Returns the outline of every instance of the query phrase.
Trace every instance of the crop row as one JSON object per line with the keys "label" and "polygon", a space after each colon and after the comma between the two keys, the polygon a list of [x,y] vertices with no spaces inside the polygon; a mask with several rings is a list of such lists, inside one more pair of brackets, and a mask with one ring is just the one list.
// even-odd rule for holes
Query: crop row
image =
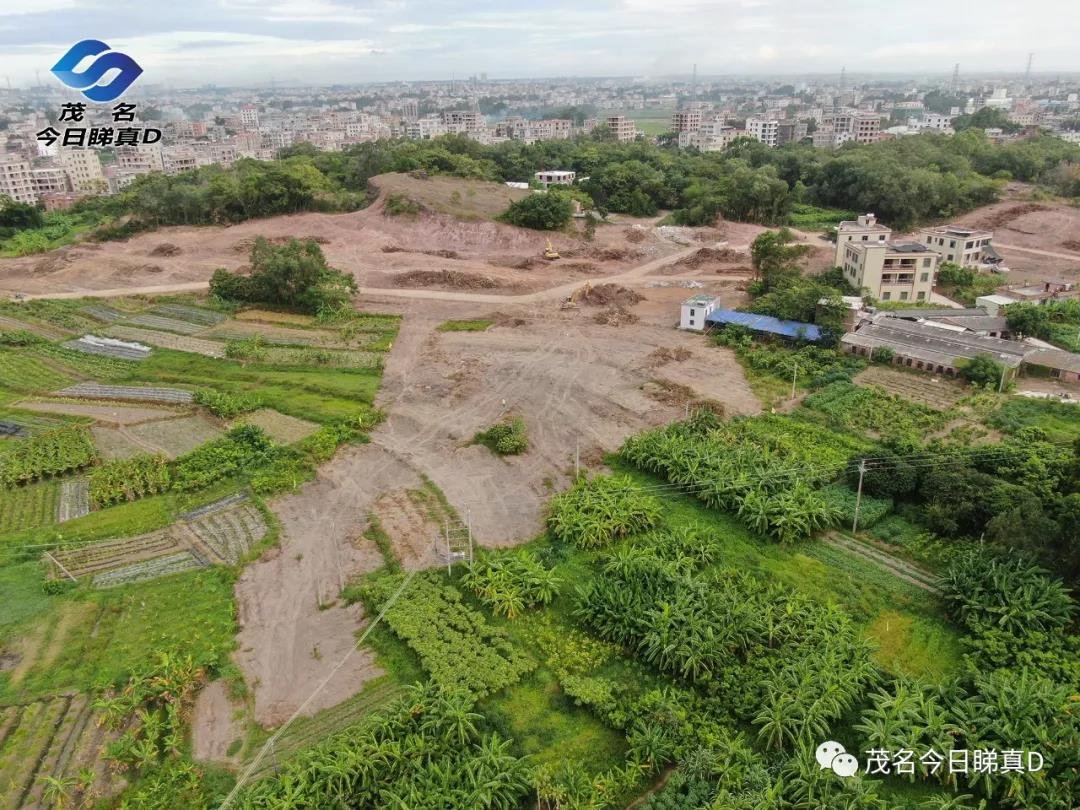
{"label": "crop row", "polygon": [[153,330],[118,325],[114,325],[108,329],[109,334],[128,340],[133,340],[163,348],[193,353],[215,358],[221,358],[225,356],[225,348],[222,343],[189,336]]}
{"label": "crop row", "polygon": [[85,478],[74,479],[62,481],[60,485],[60,497],[56,517],[57,522],[63,522],[84,516],[90,512],[89,497],[89,481]]}
{"label": "crop row", "polygon": [[83,468],[93,463],[97,455],[90,432],[81,427],[64,427],[23,439],[11,441],[9,449],[0,456],[0,489],[12,487],[62,473]]}
{"label": "crop row", "polygon": [[217,324],[225,320],[227,316],[222,313],[199,307],[175,304],[163,304],[154,308],[153,313],[163,316],[209,326]]}
{"label": "crop row", "polygon": [[4,387],[23,392],[33,392],[48,391],[70,383],[72,379],[57,371],[31,355],[14,350],[0,349],[0,382]]}
{"label": "crop row", "polygon": [[95,575],[93,579],[93,586],[99,588],[106,588],[154,579],[159,577],[205,567],[206,563],[189,551],[183,551],[173,554],[142,561]]}
{"label": "crop row", "polygon": [[41,344],[29,350],[33,354],[56,361],[80,374],[100,380],[110,380],[123,378],[131,374],[136,369],[136,362],[128,359],[84,352],[73,349],[65,345],[55,344]]}
{"label": "crop row", "polygon": [[[104,749],[119,733],[107,730],[101,725],[86,695],[78,694],[0,710],[0,780],[5,789],[0,794],[0,808],[21,808],[83,806],[82,802],[90,799],[90,785],[82,784],[91,781],[93,796],[104,799],[120,787],[121,781],[106,764]],[[63,801],[60,796],[46,800],[46,777],[65,787]]]}
{"label": "crop row", "polygon": [[243,503],[230,509],[214,512],[200,517],[189,523],[189,527],[214,555],[227,564],[235,564],[256,543],[266,534],[267,528],[263,515],[253,504]]}
{"label": "crop row", "polygon": [[[433,682],[448,690],[460,690],[480,699],[516,682],[536,664],[516,647],[504,632],[489,625],[481,614],[462,603],[460,593],[454,588],[442,585],[425,574],[414,579],[387,610],[384,617],[391,629],[416,652]],[[401,583],[401,575],[387,576],[366,588],[365,596],[374,606],[383,604]]]}
{"label": "crop row", "polygon": [[144,454],[125,459],[111,460],[97,467],[91,472],[89,482],[89,496],[96,507],[102,508],[126,501],[131,501],[166,490],[170,483],[170,475],[165,456]]}
{"label": "crop row", "polygon": [[[147,534],[86,545],[75,548],[53,552],[51,556],[69,573],[77,578],[87,574],[98,573],[116,568],[129,562],[181,551],[183,547],[175,535],[168,530],[161,530]],[[54,577],[63,576],[63,572],[54,571]]]}
{"label": "crop row", "polygon": [[0,533],[25,529],[48,525],[56,522],[58,515],[57,509],[61,484],[56,481],[47,481],[0,491]]}
{"label": "crop row", "polygon": [[55,392],[62,396],[94,399],[178,403],[187,404],[193,401],[193,393],[182,389],[154,387],[102,385],[92,382],[83,382]]}
{"label": "crop row", "polygon": [[149,347],[123,342],[108,338],[100,338],[93,335],[87,335],[81,338],[62,344],[67,348],[86,354],[116,359],[139,361],[146,359],[150,353]]}
{"label": "crop row", "polygon": [[204,326],[183,320],[146,314],[139,314],[127,320],[128,324],[182,334],[191,335],[201,330]]}

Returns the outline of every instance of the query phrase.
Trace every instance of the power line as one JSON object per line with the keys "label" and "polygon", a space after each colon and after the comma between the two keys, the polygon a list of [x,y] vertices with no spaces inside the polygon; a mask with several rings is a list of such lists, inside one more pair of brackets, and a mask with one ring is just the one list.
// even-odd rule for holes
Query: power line
{"label": "power line", "polygon": [[225,810],[233,801],[264,759],[266,753],[283,734],[307,706],[323,689],[365,640],[373,628],[378,625],[388,610],[397,600],[418,572],[412,571],[384,605],[374,620],[368,625],[355,643],[319,685],[294,712],[285,723],[270,736],[257,755],[250,763],[220,806],[219,810]]}

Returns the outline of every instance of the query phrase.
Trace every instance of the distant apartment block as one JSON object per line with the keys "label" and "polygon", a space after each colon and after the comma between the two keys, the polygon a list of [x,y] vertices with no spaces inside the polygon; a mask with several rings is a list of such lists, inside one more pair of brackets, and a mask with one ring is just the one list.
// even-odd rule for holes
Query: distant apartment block
{"label": "distant apartment block", "polygon": [[58,155],[59,165],[67,174],[71,191],[92,193],[104,191],[107,186],[102,169],[98,152],[93,149],[84,149],[62,148]]}
{"label": "distant apartment block", "polygon": [[635,122],[621,115],[616,115],[605,118],[604,123],[618,141],[633,141],[637,136],[637,130]]}
{"label": "distant apartment block", "polygon": [[882,301],[928,301],[931,293],[940,256],[920,242],[858,241],[852,240],[843,245],[841,269],[850,285],[858,290],[866,290],[869,295]]}
{"label": "distant apartment block", "polygon": [[121,147],[116,150],[118,168],[123,172],[133,174],[141,174],[156,171],[164,171],[164,164],[162,154],[162,148],[158,145],[141,145],[132,147]]}
{"label": "distant apartment block", "polygon": [[30,162],[16,155],[2,155],[0,159],[0,195],[5,195],[18,202],[34,204],[38,199],[34,191]]}
{"label": "distant apartment block", "polygon": [[61,166],[46,166],[31,169],[31,176],[32,185],[35,196],[40,200],[50,195],[61,194],[70,191],[67,172]]}
{"label": "distant apartment block", "polygon": [[447,133],[447,129],[440,118],[423,118],[408,123],[406,127],[406,136],[411,139],[422,140],[436,138]]}
{"label": "distant apartment block", "polygon": [[671,131],[675,133],[692,132],[697,131],[700,127],[702,123],[702,114],[700,110],[677,110],[672,114]]}
{"label": "distant apartment block", "polygon": [[240,122],[243,127],[251,130],[258,129],[259,125],[259,114],[257,108],[251,105],[242,108],[240,115]]}
{"label": "distant apartment block", "polygon": [[780,121],[769,119],[749,118],[746,122],[746,130],[749,136],[770,147],[774,147],[778,146],[779,130]]}
{"label": "distant apartment block", "polygon": [[884,243],[890,238],[892,233],[891,229],[877,222],[876,217],[872,212],[858,216],[855,221],[841,221],[837,228],[837,245],[835,254],[834,265],[838,267],[843,266],[844,251],[847,244],[853,242],[870,243]]}
{"label": "distant apartment block", "polygon": [[952,263],[965,267],[976,267],[989,261],[998,261],[1000,258],[991,245],[993,235],[992,231],[967,228],[953,225],[921,230],[917,237],[932,250],[940,254],[943,261]]}

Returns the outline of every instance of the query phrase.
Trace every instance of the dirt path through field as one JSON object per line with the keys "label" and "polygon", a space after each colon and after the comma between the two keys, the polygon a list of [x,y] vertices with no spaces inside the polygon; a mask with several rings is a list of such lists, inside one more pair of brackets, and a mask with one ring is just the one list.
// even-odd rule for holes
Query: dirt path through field
{"label": "dirt path through field", "polygon": [[[255,694],[255,719],[265,726],[275,726],[285,721],[325,682],[317,696],[303,708],[305,716],[335,705],[353,694],[368,679],[380,673],[370,649],[355,649],[355,634],[365,618],[361,606],[346,607],[338,603],[338,593],[351,575],[376,569],[383,563],[378,551],[371,542],[359,540],[369,508],[384,489],[418,486],[420,479],[393,456],[373,444],[347,447],[320,469],[316,479],[270,505],[282,524],[280,545],[246,568],[236,584],[240,626],[236,658]],[[347,663],[334,670],[347,655]]]}
{"label": "dirt path through field", "polygon": [[1009,250],[1013,250],[1053,258],[1058,258],[1080,262],[1080,254],[1049,251],[1011,244],[995,243],[994,247]]}
{"label": "dirt path through field", "polygon": [[227,686],[223,680],[216,680],[207,685],[199,694],[195,703],[192,719],[192,756],[197,761],[225,763],[235,762],[235,753],[231,757],[228,752],[234,741],[243,740],[244,728],[235,718],[237,708],[229,698]]}

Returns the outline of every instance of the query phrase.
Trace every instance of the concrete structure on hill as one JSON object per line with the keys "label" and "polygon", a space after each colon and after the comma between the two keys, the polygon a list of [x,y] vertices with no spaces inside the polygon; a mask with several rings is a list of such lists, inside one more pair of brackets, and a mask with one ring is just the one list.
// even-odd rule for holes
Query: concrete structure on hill
{"label": "concrete structure on hill", "polygon": [[551,185],[572,185],[576,177],[576,172],[567,170],[547,170],[535,172],[536,180],[544,189]]}
{"label": "concrete structure on hill", "polygon": [[918,232],[918,239],[924,243],[932,250],[940,254],[943,262],[949,262],[965,267],[978,267],[983,264],[1000,262],[1000,258],[991,245],[993,235],[992,231],[975,229],[954,225],[923,229]]}
{"label": "concrete structure on hill", "polygon": [[682,302],[679,329],[702,331],[706,328],[706,318],[717,308],[718,298],[700,293]]}
{"label": "concrete structure on hill", "polygon": [[849,284],[857,290],[865,290],[869,295],[882,301],[928,301],[931,294],[940,257],[924,245],[916,242],[852,241],[844,243],[840,266]]}

